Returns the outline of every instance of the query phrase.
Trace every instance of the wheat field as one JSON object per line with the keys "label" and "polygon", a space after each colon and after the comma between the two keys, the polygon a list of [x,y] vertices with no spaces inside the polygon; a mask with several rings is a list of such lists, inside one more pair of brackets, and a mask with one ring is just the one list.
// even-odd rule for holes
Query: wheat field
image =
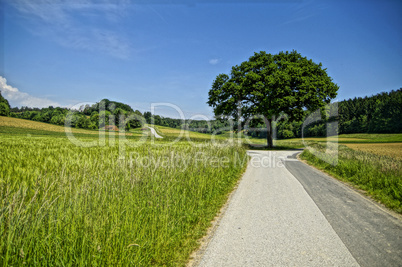
{"label": "wheat field", "polygon": [[389,156],[398,159],[402,159],[402,143],[371,143],[361,144],[358,143],[354,144],[344,144],[347,146],[352,149],[371,153],[379,155]]}

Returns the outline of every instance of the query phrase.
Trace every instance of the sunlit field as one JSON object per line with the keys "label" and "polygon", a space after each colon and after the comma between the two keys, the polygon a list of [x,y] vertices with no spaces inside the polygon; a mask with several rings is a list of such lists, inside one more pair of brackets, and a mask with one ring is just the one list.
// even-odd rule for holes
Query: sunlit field
{"label": "sunlit field", "polygon": [[[49,128],[45,133],[40,129],[24,127],[25,135],[15,126],[5,126],[4,119],[0,116],[0,158],[0,236],[0,266],[37,266],[114,266],[185,265],[191,252],[198,246],[197,240],[204,235],[212,220],[226,200],[245,168],[247,158],[244,147],[227,144],[223,145],[192,141],[171,142],[170,138],[153,141],[149,138],[140,142],[141,138],[133,136],[125,140],[106,133],[105,143],[91,147],[77,146],[59,132],[52,134]],[[78,140],[96,143],[99,137],[81,131]]]}
{"label": "sunlit field", "polygon": [[346,137],[349,138],[355,138],[359,140],[352,140],[357,143],[359,142],[364,143],[385,143],[402,142],[402,133],[396,133],[394,134],[347,134],[339,135],[340,138]]}
{"label": "sunlit field", "polygon": [[398,159],[402,159],[402,143],[377,143],[363,144],[359,144],[355,143],[357,144],[346,144],[346,146],[352,149],[367,152],[374,154],[387,156]]}
{"label": "sunlit field", "polygon": [[[3,131],[6,129],[10,131],[13,128],[25,129],[34,130],[54,132],[57,132],[64,133],[65,131],[64,127],[62,126],[55,125],[46,123],[27,120],[9,117],[0,116],[0,126]],[[78,129],[72,128],[73,133],[95,134],[99,134],[98,133],[97,131],[86,130],[82,129]]]}
{"label": "sunlit field", "polygon": [[210,141],[212,140],[212,138],[216,139],[217,140],[223,140],[227,139],[219,135],[216,135],[213,137],[209,134],[207,134],[191,131],[187,131],[180,129],[154,125],[149,125],[153,127],[154,127],[157,132],[162,136],[169,139],[170,140],[188,140],[193,141],[191,140],[196,140],[203,141],[201,140]]}
{"label": "sunlit field", "polygon": [[[65,131],[65,127],[57,125],[46,123],[28,120],[16,118],[0,116],[0,133],[6,134],[41,135],[62,136],[66,136]],[[89,134],[89,137],[94,137],[91,135],[99,135],[99,130],[91,130],[75,128],[70,128],[71,132],[75,135],[82,137]],[[149,130],[134,129],[127,132],[125,132],[124,135],[129,136],[137,136],[149,135]],[[123,133],[114,132],[113,135],[123,135]]]}

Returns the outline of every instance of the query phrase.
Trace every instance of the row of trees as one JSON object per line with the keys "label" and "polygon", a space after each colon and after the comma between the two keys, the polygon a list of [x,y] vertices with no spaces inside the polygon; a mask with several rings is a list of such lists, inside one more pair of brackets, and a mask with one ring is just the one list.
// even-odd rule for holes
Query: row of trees
{"label": "row of trees", "polygon": [[399,90],[381,93],[370,97],[358,98],[350,99],[346,101],[342,101],[339,106],[339,123],[340,121],[339,129],[341,133],[398,133],[402,132],[402,87]]}
{"label": "row of trees", "polygon": [[168,118],[157,115],[152,115],[151,112],[144,112],[143,114],[137,110],[134,111],[129,105],[122,103],[105,99],[93,105],[84,105],[73,111],[66,108],[48,106],[48,108],[32,108],[24,106],[20,108],[16,107],[10,108],[7,100],[1,97],[0,103],[0,115],[5,116],[10,116],[18,118],[60,125],[65,125],[66,120],[71,127],[87,129],[98,129],[103,128],[108,125],[112,125],[127,130],[142,127],[143,123],[147,123],[174,128],[179,128],[206,133],[219,133],[223,130],[230,130],[228,121],[214,120],[209,122],[201,120],[186,121],[179,119]]}
{"label": "row of trees", "polygon": [[219,134],[223,132],[223,131],[232,130],[232,129],[228,120],[212,120],[208,121],[204,120],[187,120],[164,117],[157,115],[152,115],[151,112],[144,112],[143,116],[147,123],[152,124],[174,128],[184,129],[187,130],[194,131],[202,133],[210,133],[208,134],[214,133]]}
{"label": "row of trees", "polygon": [[[303,133],[304,137],[323,136],[327,136],[327,127],[335,127],[331,122],[337,122],[339,126],[335,129],[330,129],[330,132],[337,134],[362,133],[398,133],[402,132],[402,87],[398,90],[393,90],[389,92],[385,92],[371,96],[361,97],[346,100],[330,105],[331,108],[336,109],[333,113],[336,116],[328,117],[322,116],[322,120],[305,125]],[[289,138],[302,137],[302,132],[303,124],[311,112],[307,112],[305,117],[299,121],[291,121],[285,118],[277,121],[273,126],[276,127],[277,138],[282,139]],[[249,125],[256,129],[250,130],[246,129],[246,133],[254,137],[265,138],[266,134],[264,122],[260,119]]]}
{"label": "row of trees", "polygon": [[[73,112],[69,109],[60,107],[36,108],[23,107],[19,108],[10,108],[9,102],[0,94],[0,115],[14,117],[65,126],[66,118],[72,127],[88,129],[99,129],[111,124],[119,128],[129,129],[141,127],[145,122],[173,128],[178,128],[205,133],[221,133],[228,130],[244,130],[244,133],[253,137],[262,138],[267,138],[266,125],[262,119],[254,119],[248,122],[248,125],[244,125],[244,121],[240,126],[235,122],[231,123],[226,119],[218,119],[209,121],[201,120],[184,121],[180,119],[168,118],[146,112],[134,111],[129,105],[105,99],[91,106],[86,105]],[[324,115],[322,120],[311,123],[304,127],[303,136],[325,136],[327,132],[327,125],[335,127],[328,122],[334,121],[338,122],[338,129],[331,129],[332,133],[344,134],[351,133],[397,133],[402,132],[402,88],[395,91],[381,93],[373,96],[346,100],[337,103],[338,115],[326,118]],[[276,130],[276,137],[280,139],[302,137],[303,122],[312,113],[307,113],[302,120],[292,121],[285,117],[272,123]],[[125,119],[120,121],[120,116]]]}
{"label": "row of trees", "polygon": [[81,107],[77,110],[72,110],[65,108],[57,107],[55,108],[51,106],[43,109],[24,107],[10,109],[10,114],[4,114],[5,116],[9,115],[13,117],[60,125],[65,125],[66,122],[72,127],[88,129],[98,129],[103,128],[108,125],[112,125],[120,128],[124,128],[127,130],[133,128],[141,127],[144,122],[142,120],[142,114],[138,110],[134,111],[129,105],[105,99],[91,106],[87,105]]}

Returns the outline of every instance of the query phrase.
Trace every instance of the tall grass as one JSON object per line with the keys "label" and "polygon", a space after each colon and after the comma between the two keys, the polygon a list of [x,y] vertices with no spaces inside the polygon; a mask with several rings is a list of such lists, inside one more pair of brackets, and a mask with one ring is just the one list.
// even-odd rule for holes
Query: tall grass
{"label": "tall grass", "polygon": [[0,266],[28,265],[51,266],[94,266],[117,265],[133,266],[156,265],[184,265],[189,255],[197,246],[197,240],[204,234],[210,223],[245,168],[246,155],[244,148],[233,146],[216,146],[208,144],[196,147],[186,142],[179,142],[170,146],[164,146],[162,141],[153,146],[148,142],[136,147],[127,147],[122,156],[118,144],[86,148],[73,145],[68,139],[43,136],[1,135],[0,140],[0,189]]}
{"label": "tall grass", "polygon": [[[370,195],[391,209],[402,214],[402,160],[397,158],[382,155],[378,155],[366,152],[353,150],[345,146],[333,144],[338,150],[338,164],[332,165],[318,158],[308,149],[304,150],[300,157],[315,166],[325,170],[339,179],[350,183],[365,191]],[[318,151],[325,152],[325,146],[321,144],[309,145]]]}

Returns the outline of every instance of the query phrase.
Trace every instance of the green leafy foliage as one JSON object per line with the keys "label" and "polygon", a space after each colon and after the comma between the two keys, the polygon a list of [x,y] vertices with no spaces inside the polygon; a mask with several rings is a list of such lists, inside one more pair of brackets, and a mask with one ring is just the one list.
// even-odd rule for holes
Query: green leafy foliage
{"label": "green leafy foliage", "polygon": [[[273,147],[272,136],[272,121],[281,115],[286,114],[290,120],[300,120],[304,117],[306,109],[313,111],[329,103],[337,94],[338,87],[327,74],[321,63],[317,64],[310,60],[295,51],[289,52],[281,52],[275,56],[262,51],[253,55],[249,60],[233,67],[230,76],[226,74],[219,74],[214,81],[210,90],[208,104],[213,107],[216,116],[232,117],[239,121],[241,117],[245,119],[255,115],[262,116],[267,128],[267,142],[269,147]],[[290,136],[290,130],[284,133]]]}
{"label": "green leafy foliage", "polygon": [[104,99],[97,103],[91,106],[87,105],[82,107],[78,110],[70,110],[66,108],[55,107],[41,108],[43,109],[25,107],[19,108],[12,108],[11,116],[19,118],[60,125],[65,125],[66,123],[72,127],[87,129],[96,129],[103,128],[108,125],[115,125],[119,128],[127,130],[141,127],[145,122],[140,111],[133,111],[129,105]]}
{"label": "green leafy foliage", "polygon": [[84,114],[87,115],[91,115],[94,111],[98,112],[101,110],[106,110],[113,113],[113,112],[117,110],[121,110],[127,112],[134,112],[134,110],[128,105],[120,102],[108,100],[109,99],[102,99],[102,100],[95,104],[91,106],[87,105],[82,108]]}
{"label": "green leafy foliage", "polygon": [[1,90],[0,93],[0,116],[9,116],[10,114],[10,106],[8,100],[4,98],[1,94]]}
{"label": "green leafy foliage", "polygon": [[[339,115],[328,118],[324,117],[321,121],[316,122],[306,126],[303,133],[303,137],[323,137],[327,135],[327,127],[333,127],[333,125],[328,125],[329,122],[338,122],[338,128],[330,132],[341,134],[362,133],[402,133],[402,89],[394,91],[384,92],[376,95],[359,98],[350,99],[342,101],[329,105],[329,108],[333,108],[337,103],[338,111],[334,113]],[[283,139],[302,136],[302,123],[305,119],[298,121],[292,121],[286,118],[277,121],[275,125],[277,132],[277,138]],[[264,124],[262,120],[255,120],[252,125],[256,129],[247,129],[247,134],[253,137],[266,138],[266,132]],[[306,116],[310,114],[307,110]]]}
{"label": "green leafy foliage", "polygon": [[397,133],[402,132],[402,87],[398,90],[389,92],[384,92],[373,96],[361,98],[356,98],[343,101],[339,103],[339,110],[340,132],[341,134],[354,133]]}

